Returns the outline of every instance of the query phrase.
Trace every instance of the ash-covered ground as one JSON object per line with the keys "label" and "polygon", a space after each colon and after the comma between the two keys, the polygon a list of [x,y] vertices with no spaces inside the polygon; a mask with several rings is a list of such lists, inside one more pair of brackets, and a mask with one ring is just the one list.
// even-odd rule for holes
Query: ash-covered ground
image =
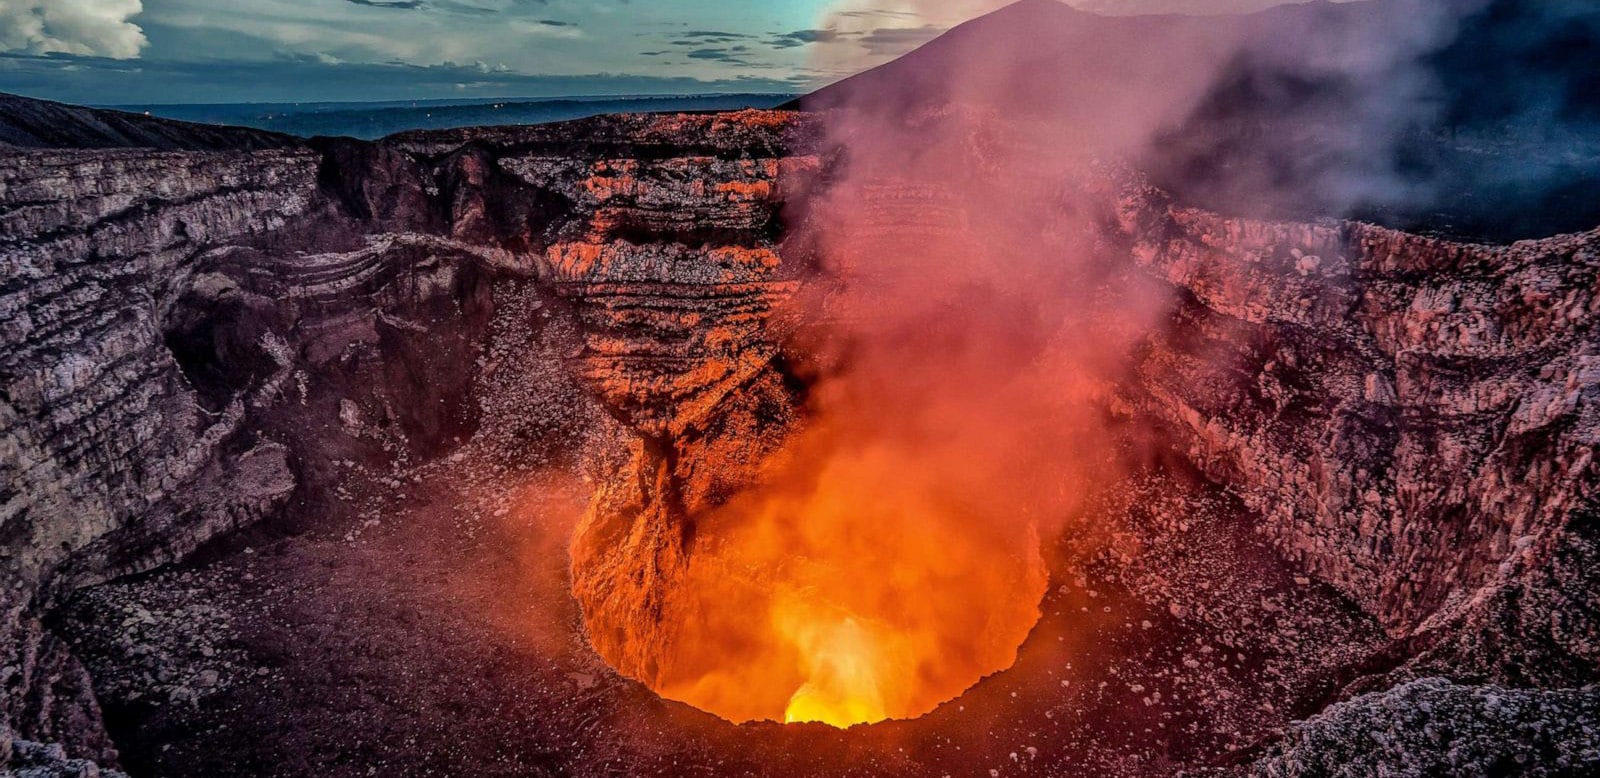
{"label": "ash-covered ground", "polygon": [[224,559],[83,591],[65,608],[60,626],[90,668],[123,760],[132,775],[199,776],[246,772],[265,775],[693,775],[981,775],[1164,774],[1186,766],[1240,763],[1295,719],[1311,713],[1384,644],[1379,629],[1335,593],[1287,570],[1246,527],[1238,504],[1187,476],[1149,471],[1096,510],[1128,513],[1151,533],[1121,535],[1112,547],[1085,549],[1061,542],[1043,617],[1014,666],[922,719],[834,730],[821,725],[731,725],[617,676],[588,647],[569,591],[563,543],[584,502],[582,482],[570,473],[517,468],[500,474],[481,455],[467,453],[417,470],[351,472],[348,503],[328,513],[320,529],[293,538],[240,538]]}
{"label": "ash-covered ground", "polygon": [[[348,402],[318,455],[327,491],[290,508],[282,518],[218,541],[187,564],[77,592],[51,619],[88,668],[123,765],[131,775],[192,776],[539,775],[1153,775],[1206,766],[1241,768],[1380,658],[1387,641],[1378,625],[1329,587],[1293,572],[1255,532],[1249,510],[1175,461],[1137,463],[1136,476],[1096,494],[1082,526],[1126,528],[1116,533],[1071,533],[1049,540],[1051,583],[1038,624],[1012,667],[923,718],[836,730],[825,725],[733,724],[656,694],[611,670],[589,646],[571,587],[566,547],[596,481],[616,469],[623,429],[581,390],[568,362],[579,340],[560,305],[526,284],[497,289],[497,309],[474,388],[483,419],[479,432],[445,457],[413,463],[403,433],[368,420]],[[1130,444],[1118,457],[1149,449]]]}

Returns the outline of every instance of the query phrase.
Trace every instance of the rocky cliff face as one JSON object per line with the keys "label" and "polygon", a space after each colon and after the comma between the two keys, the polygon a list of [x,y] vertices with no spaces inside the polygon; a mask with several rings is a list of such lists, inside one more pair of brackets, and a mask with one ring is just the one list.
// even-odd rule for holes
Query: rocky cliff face
{"label": "rocky cliff face", "polygon": [[71,753],[104,759],[109,753],[83,673],[57,640],[42,631],[36,617],[73,588],[176,561],[217,535],[246,527],[305,499],[327,452],[305,430],[323,420],[372,427],[371,446],[382,451],[436,452],[468,424],[459,391],[472,380],[473,350],[488,322],[487,278],[506,266],[497,253],[419,234],[383,232],[397,220],[422,221],[404,208],[408,191],[421,198],[421,177],[391,156],[355,157],[373,169],[341,167],[351,158],[337,147],[322,153],[304,146],[256,153],[48,150],[8,153],[0,164],[0,246],[7,270],[0,306],[6,348],[0,368],[3,472],[4,639],[19,661],[6,664],[4,722],[29,739],[66,742]]}
{"label": "rocky cliff face", "polygon": [[[1142,408],[1154,412],[1201,470],[1239,490],[1267,521],[1263,527],[1285,553],[1339,587],[1401,635],[1458,619],[1534,569],[1556,565],[1564,547],[1587,542],[1595,485],[1597,371],[1595,325],[1598,232],[1494,247],[1457,244],[1359,224],[1312,226],[1231,219],[1136,199],[1134,259],[1182,290],[1181,336],[1154,342],[1132,390]],[[1563,610],[1577,620],[1542,636],[1564,647],[1563,668],[1592,664],[1597,633],[1590,609]]]}
{"label": "rocky cliff face", "polygon": [[[812,123],[791,113],[602,118],[555,126],[411,133],[373,144],[333,141],[251,152],[13,151],[0,158],[0,329],[7,345],[0,357],[0,550],[7,663],[0,721],[23,740],[64,743],[69,756],[113,759],[84,671],[38,619],[72,589],[178,560],[218,535],[268,519],[302,521],[337,488],[333,459],[424,459],[446,453],[480,424],[476,379],[502,358],[487,351],[501,290],[520,283],[578,332],[569,367],[632,436],[626,455],[599,485],[573,547],[573,584],[596,646],[625,673],[645,678],[651,670],[616,631],[658,610],[681,564],[694,514],[737,493],[788,432],[803,402],[774,310],[808,279],[803,247],[785,246],[785,214],[826,181],[830,164]],[[1147,338],[1114,404],[1206,476],[1240,495],[1278,551],[1382,621],[1398,640],[1392,672],[1554,688],[1591,683],[1600,656],[1594,452],[1600,431],[1597,275],[1600,232],[1499,246],[1464,245],[1351,223],[1313,225],[1239,220],[1181,207],[1132,178],[1113,182],[1104,242],[1182,301],[1165,328]],[[1284,753],[1314,747],[1314,727]]]}
{"label": "rocky cliff face", "polygon": [[331,456],[408,457],[437,455],[472,432],[478,411],[472,391],[495,305],[491,289],[500,280],[537,279],[552,305],[568,305],[587,334],[582,364],[598,393],[652,441],[679,432],[771,363],[772,349],[740,355],[759,339],[759,312],[792,285],[772,280],[775,189],[783,120],[750,116],[596,119],[577,132],[536,128],[464,145],[443,133],[402,138],[390,146],[334,141],[254,153],[155,153],[145,150],[44,150],[9,153],[0,168],[0,213],[8,275],[4,289],[4,458],[5,641],[17,649],[6,679],[6,724],[28,739],[65,742],[72,754],[110,759],[86,675],[36,618],[74,588],[175,561],[219,535],[325,498]]}
{"label": "rocky cliff face", "polygon": [[288,496],[294,485],[283,446],[235,439],[249,407],[263,398],[243,391],[210,410],[201,406],[175,355],[164,341],[163,314],[192,269],[192,258],[207,241],[268,232],[306,214],[317,165],[313,156],[296,152],[191,156],[61,151],[7,155],[0,173],[7,271],[2,303],[5,331],[3,424],[4,526],[6,643],[20,660],[7,666],[5,717],[39,739],[73,739],[74,730],[90,727],[91,757],[100,755],[92,700],[83,688],[60,689],[74,669],[56,641],[40,635],[35,616],[54,591],[176,559],[212,534],[248,522]]}
{"label": "rocky cliff face", "polygon": [[1295,726],[1285,739],[1248,771],[1253,776],[1317,775],[1336,772],[1475,775],[1549,773],[1581,773],[1592,768],[1593,757],[1583,752],[1600,711],[1593,693],[1575,690],[1535,691],[1486,687],[1465,687],[1434,679],[1405,684],[1386,693],[1375,693],[1332,706],[1324,715]]}

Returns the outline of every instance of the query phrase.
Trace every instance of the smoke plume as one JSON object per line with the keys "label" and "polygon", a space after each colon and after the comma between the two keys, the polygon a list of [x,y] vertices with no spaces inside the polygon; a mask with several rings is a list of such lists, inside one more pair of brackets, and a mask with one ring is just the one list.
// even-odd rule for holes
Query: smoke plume
{"label": "smoke plume", "polygon": [[[783,184],[791,196],[782,255],[785,269],[803,275],[801,291],[777,318],[790,379],[804,390],[800,418],[774,453],[760,456],[758,484],[689,518],[689,552],[649,545],[650,575],[669,580],[641,639],[622,636],[632,671],[662,693],[738,721],[767,718],[841,725],[920,715],[1014,662],[1048,583],[1047,540],[1064,531],[1095,533],[1088,501],[1141,453],[1107,408],[1146,342],[1173,334],[1176,292],[1138,270],[1130,253],[1129,199],[1150,193],[1145,178],[1213,210],[1254,215],[1336,216],[1377,208],[1401,215],[1431,208],[1453,163],[1432,170],[1407,161],[1444,127],[1479,127],[1459,115],[1464,65],[1441,67],[1485,30],[1483,1],[1318,3],[1239,17],[1101,17],[1049,0],[1024,0],[929,41],[913,53],[834,84],[803,101],[823,124],[821,175]],[[818,67],[857,71],[885,58],[888,44],[916,42],[991,3],[911,1],[868,7],[846,0],[819,24]]]}

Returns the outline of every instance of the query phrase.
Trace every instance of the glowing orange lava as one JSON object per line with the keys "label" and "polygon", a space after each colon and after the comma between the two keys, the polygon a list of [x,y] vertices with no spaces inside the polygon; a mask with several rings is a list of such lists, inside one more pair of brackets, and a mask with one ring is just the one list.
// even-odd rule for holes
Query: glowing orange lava
{"label": "glowing orange lava", "polygon": [[1075,521],[1089,476],[1108,466],[1104,402],[1122,350],[1084,288],[1094,288],[1092,229],[1076,230],[1078,210],[1058,206],[1059,188],[1044,186],[1036,211],[1053,217],[1015,224],[1032,172],[981,185],[994,143],[957,116],[937,143],[877,147],[869,130],[853,135],[848,175],[814,196],[786,247],[805,262],[806,279],[776,313],[765,337],[782,338],[783,365],[767,350],[749,350],[749,371],[724,370],[709,357],[704,364],[738,380],[707,397],[704,415],[686,413],[685,395],[662,390],[687,372],[625,376],[628,390],[695,420],[633,441],[630,461],[605,474],[573,546],[573,587],[592,646],[613,668],[667,697],[734,721],[819,722],[837,727],[922,716],[1011,665],[1036,622],[1048,579],[1039,540]]}
{"label": "glowing orange lava", "polygon": [[[1037,621],[1046,578],[1036,533],[1026,521],[997,521],[959,500],[960,486],[901,471],[906,452],[867,447],[834,452],[807,478],[778,478],[779,486],[754,491],[695,521],[693,549],[666,597],[650,639],[634,633],[615,646],[597,639],[601,654],[663,695],[735,721],[820,722],[839,727],[921,715],[957,696],[985,676],[1012,665],[1018,647]],[[648,656],[628,655],[642,647]]]}

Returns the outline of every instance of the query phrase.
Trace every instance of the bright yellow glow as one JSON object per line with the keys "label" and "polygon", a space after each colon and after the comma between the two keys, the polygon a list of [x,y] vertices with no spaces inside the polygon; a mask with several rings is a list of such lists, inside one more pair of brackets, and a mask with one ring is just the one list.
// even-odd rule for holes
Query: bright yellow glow
{"label": "bright yellow glow", "polygon": [[785,723],[820,722],[842,728],[855,724],[882,721],[888,717],[881,689],[879,664],[884,660],[870,635],[854,618],[848,618],[833,624],[798,623],[792,636],[804,659],[807,680],[792,696],[785,711]]}

